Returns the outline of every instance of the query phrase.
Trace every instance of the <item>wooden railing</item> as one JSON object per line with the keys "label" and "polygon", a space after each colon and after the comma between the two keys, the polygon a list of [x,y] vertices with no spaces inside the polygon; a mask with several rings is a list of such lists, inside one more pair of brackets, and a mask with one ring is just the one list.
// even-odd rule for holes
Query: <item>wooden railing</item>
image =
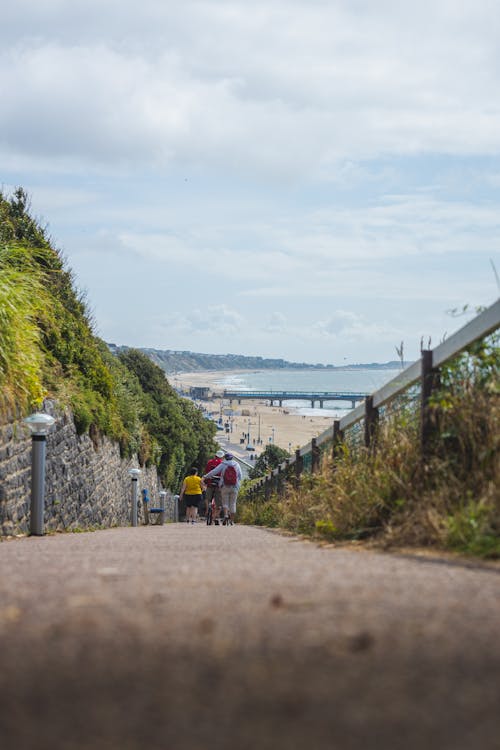
{"label": "wooden railing", "polygon": [[486,337],[500,327],[500,299],[432,350],[423,350],[419,359],[379,389],[365,398],[364,403],[359,405],[339,420],[334,420],[333,426],[315,438],[310,443],[295,451],[295,455],[286,460],[264,477],[254,482],[247,492],[248,496],[268,498],[275,492],[281,493],[284,489],[285,481],[299,485],[301,474],[305,472],[316,473],[320,467],[321,455],[330,448],[334,459],[339,445],[344,439],[348,431],[363,426],[361,431],[363,444],[368,449],[371,445],[381,410],[396,398],[416,385],[420,383],[420,432],[423,451],[425,451],[431,429],[428,404],[438,379],[439,369],[474,343]]}

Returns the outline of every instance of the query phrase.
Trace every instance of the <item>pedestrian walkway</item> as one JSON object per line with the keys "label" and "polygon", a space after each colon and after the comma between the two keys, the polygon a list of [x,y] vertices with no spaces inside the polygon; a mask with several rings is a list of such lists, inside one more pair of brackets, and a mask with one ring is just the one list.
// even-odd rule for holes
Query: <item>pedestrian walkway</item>
{"label": "pedestrian walkway", "polygon": [[0,544],[0,641],[3,649],[0,676],[0,735],[3,750],[90,749],[206,750],[391,749],[492,750],[498,746],[500,581],[499,568],[468,567],[456,562],[326,547],[252,527],[209,527],[202,523],[117,529],[10,541]]}

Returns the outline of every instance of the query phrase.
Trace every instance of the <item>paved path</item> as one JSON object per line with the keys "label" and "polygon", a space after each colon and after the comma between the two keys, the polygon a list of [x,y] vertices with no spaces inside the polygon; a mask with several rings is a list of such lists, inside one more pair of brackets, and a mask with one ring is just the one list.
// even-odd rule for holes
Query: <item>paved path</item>
{"label": "paved path", "polygon": [[368,552],[320,547],[263,530],[237,526],[230,528],[182,524],[8,541],[0,545],[0,744],[4,750],[139,750],[239,750],[324,749],[491,750],[499,747],[500,607],[500,570]]}

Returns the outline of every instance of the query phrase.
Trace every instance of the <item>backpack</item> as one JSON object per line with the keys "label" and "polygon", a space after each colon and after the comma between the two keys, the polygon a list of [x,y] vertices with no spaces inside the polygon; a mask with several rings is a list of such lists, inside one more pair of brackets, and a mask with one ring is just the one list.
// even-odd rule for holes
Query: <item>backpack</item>
{"label": "backpack", "polygon": [[235,466],[229,464],[226,468],[224,472],[223,478],[224,486],[233,486],[237,485],[238,477],[237,472]]}

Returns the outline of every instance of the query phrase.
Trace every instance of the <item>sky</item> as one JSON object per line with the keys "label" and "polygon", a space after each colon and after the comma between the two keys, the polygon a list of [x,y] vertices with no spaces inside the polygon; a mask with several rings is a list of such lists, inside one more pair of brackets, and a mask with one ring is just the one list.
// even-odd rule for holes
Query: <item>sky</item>
{"label": "sky", "polygon": [[418,357],[421,343],[435,345],[466,323],[478,307],[491,305],[500,293],[500,2],[490,0],[141,0],[3,0],[0,29],[0,189],[6,197],[19,185],[31,196],[31,207],[74,272],[77,286],[85,292],[99,337],[119,345],[284,358],[292,361],[342,364],[395,360],[402,341],[406,360]]}

